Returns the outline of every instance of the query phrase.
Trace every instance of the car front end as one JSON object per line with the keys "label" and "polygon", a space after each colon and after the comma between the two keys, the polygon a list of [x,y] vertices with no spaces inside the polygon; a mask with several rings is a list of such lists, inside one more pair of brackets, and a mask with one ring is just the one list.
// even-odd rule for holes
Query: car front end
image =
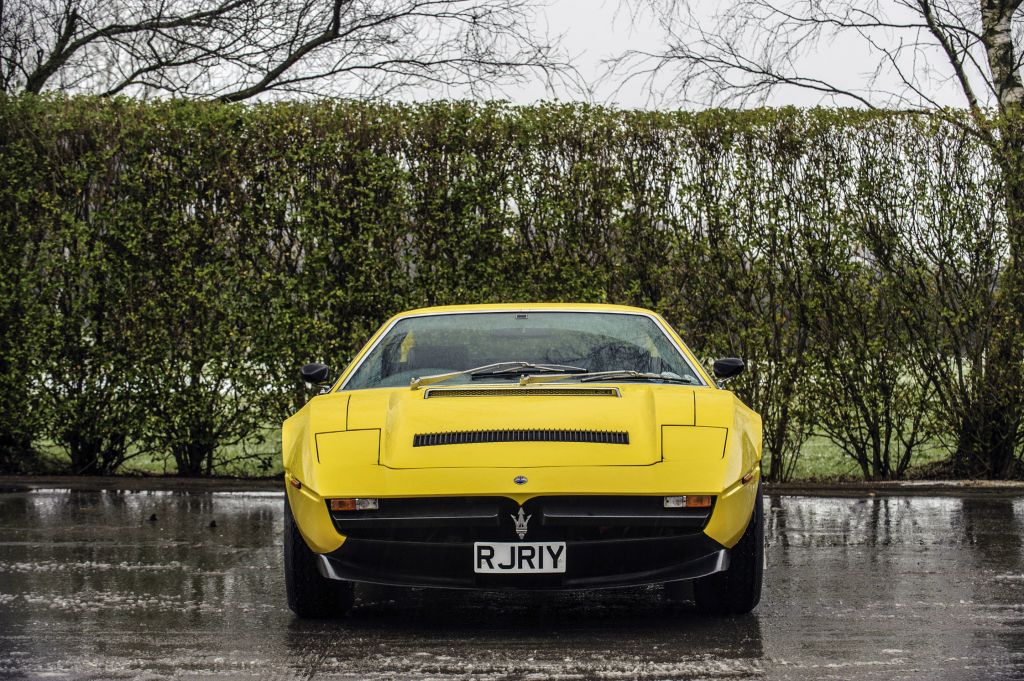
{"label": "car front end", "polygon": [[[408,312],[388,322],[333,386],[284,423],[283,442],[288,509],[319,576],[325,580],[471,589],[586,589],[700,579],[727,573],[737,545],[750,531],[759,505],[760,419],[730,392],[717,387],[663,320],[647,311],[609,306],[486,306]],[[549,347],[541,359],[564,359],[566,363],[498,362],[472,368],[479,359],[540,352]]]}

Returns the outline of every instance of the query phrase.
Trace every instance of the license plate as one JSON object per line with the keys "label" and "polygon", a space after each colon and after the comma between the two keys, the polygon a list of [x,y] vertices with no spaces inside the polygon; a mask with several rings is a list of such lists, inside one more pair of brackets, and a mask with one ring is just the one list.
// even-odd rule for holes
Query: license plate
{"label": "license plate", "polygon": [[474,546],[474,572],[479,573],[531,574],[540,573],[564,573],[566,569],[566,546],[564,542],[524,543],[526,542],[476,542]]}

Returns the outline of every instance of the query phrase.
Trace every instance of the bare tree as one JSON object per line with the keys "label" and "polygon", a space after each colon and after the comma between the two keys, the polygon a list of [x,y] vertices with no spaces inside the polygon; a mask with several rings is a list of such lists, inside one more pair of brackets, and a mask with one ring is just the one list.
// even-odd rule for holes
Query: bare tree
{"label": "bare tree", "polygon": [[[962,394],[939,395],[941,402],[958,405],[948,416],[957,436],[956,460],[964,464],[960,472],[996,476],[1008,475],[1020,443],[1024,385],[1024,101],[1024,0],[732,0],[715,4],[689,0],[625,0],[636,20],[651,11],[664,35],[664,43],[652,49],[631,51],[612,60],[612,68],[630,78],[645,78],[653,92],[664,88],[667,98],[689,103],[742,105],[766,103],[772,95],[794,90],[818,94],[823,102],[931,113],[966,131],[987,146],[1001,173],[1007,257],[994,292],[991,342],[969,369],[978,381],[976,389],[967,390],[963,381],[935,381]],[[924,272],[905,267],[906,263],[893,263],[893,277],[904,280],[912,273],[926,278],[906,286],[941,302],[949,294],[961,294],[934,267]],[[941,107],[948,92],[956,93],[969,115]],[[844,63],[856,62],[863,77],[836,74]],[[932,362],[931,372],[948,370],[949,363]],[[887,258],[879,257],[875,265],[885,266]]]}
{"label": "bare tree", "polygon": [[[974,113],[981,115],[986,107],[996,105],[1003,109],[1024,105],[1021,70],[1024,41],[1024,18],[1020,12],[1022,0],[734,0],[722,3],[698,3],[687,0],[627,0],[635,15],[652,10],[666,40],[657,49],[633,50],[614,61],[618,67],[627,67],[632,77],[668,77],[669,97],[697,103],[738,104],[764,103],[770,96],[788,88],[819,93],[824,100],[855,105],[921,110],[939,108],[938,91],[953,84]],[[828,54],[831,69],[844,60],[866,61],[857,68],[864,75],[860,83],[842,82],[813,62],[814,57]]]}
{"label": "bare tree", "polygon": [[198,96],[236,102],[267,93],[380,96],[408,87],[436,88],[443,93],[454,87],[482,93],[528,77],[573,79],[573,72],[555,44],[537,24],[537,0],[0,0],[0,91],[37,93],[54,90],[99,94]]}

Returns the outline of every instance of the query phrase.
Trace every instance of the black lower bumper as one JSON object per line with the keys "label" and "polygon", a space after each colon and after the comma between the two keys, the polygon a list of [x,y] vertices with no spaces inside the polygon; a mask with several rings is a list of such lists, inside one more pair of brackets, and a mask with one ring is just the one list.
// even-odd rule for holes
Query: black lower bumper
{"label": "black lower bumper", "polygon": [[[729,562],[726,550],[702,531],[710,519],[712,508],[666,508],[661,496],[585,495],[581,496],[538,496],[520,504],[507,497],[440,497],[380,499],[377,511],[332,512],[335,528],[347,538],[339,549],[320,558],[320,572],[328,578],[398,585],[477,589],[580,589],[624,586],[695,578],[723,570]],[[475,573],[474,568],[474,542],[514,542],[518,539],[530,542],[565,542],[565,572],[544,574]]]}
{"label": "black lower bumper", "polygon": [[722,571],[728,567],[728,551],[701,531],[677,536],[566,542],[566,572],[555,574],[479,574],[474,572],[473,544],[468,542],[445,543],[348,538],[338,551],[321,556],[319,567],[322,575],[328,578],[393,585],[495,590],[594,589],[691,579]]}

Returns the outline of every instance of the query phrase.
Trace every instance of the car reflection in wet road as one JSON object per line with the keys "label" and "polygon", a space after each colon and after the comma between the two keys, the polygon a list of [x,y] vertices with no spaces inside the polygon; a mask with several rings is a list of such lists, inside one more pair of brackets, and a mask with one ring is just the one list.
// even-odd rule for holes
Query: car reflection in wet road
{"label": "car reflection in wet road", "polygon": [[715,678],[818,679],[1024,679],[1024,498],[987,495],[974,498],[883,497],[863,499],[776,497],[767,500],[768,569],[763,602],[753,615],[730,619],[705,619],[690,612],[688,604],[668,605],[657,587],[584,593],[479,593],[361,587],[353,614],[335,622],[300,622],[285,607],[280,561],[282,498],[279,494],[148,492],[56,490],[0,494],[0,676],[89,678],[182,677],[261,678],[455,678],[473,676],[498,679]]}

